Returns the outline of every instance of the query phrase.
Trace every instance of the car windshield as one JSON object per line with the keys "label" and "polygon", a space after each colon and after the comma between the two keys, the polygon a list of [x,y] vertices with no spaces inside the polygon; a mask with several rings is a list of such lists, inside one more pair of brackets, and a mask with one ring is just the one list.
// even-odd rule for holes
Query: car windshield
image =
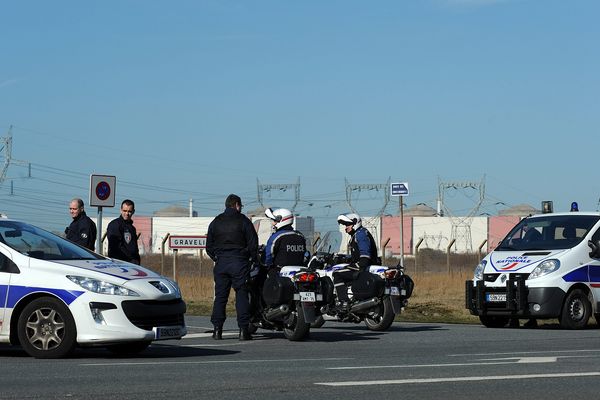
{"label": "car windshield", "polygon": [[588,215],[550,215],[525,218],[518,223],[500,243],[496,249],[497,251],[526,250],[547,250],[566,249],[574,247],[581,242],[592,228],[599,220],[600,216]]}
{"label": "car windshield", "polygon": [[103,259],[103,257],[56,235],[49,232],[28,224],[16,221],[4,220],[0,220],[0,241],[15,250],[23,254],[33,258],[45,260],[86,260]]}

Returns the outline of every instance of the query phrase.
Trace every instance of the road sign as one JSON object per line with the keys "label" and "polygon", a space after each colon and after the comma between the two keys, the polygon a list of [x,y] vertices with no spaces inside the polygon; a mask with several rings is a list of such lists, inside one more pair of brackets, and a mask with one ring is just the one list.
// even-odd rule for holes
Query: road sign
{"label": "road sign", "polygon": [[201,249],[206,248],[206,236],[191,235],[187,236],[183,236],[171,235],[169,238],[169,248],[174,249],[190,249],[199,248]]}
{"label": "road sign", "polygon": [[408,196],[409,194],[408,182],[403,182],[401,183],[391,183],[391,195],[394,196]]}
{"label": "road sign", "polygon": [[90,175],[90,206],[101,207],[114,207],[115,203],[116,185],[116,176],[100,175]]}

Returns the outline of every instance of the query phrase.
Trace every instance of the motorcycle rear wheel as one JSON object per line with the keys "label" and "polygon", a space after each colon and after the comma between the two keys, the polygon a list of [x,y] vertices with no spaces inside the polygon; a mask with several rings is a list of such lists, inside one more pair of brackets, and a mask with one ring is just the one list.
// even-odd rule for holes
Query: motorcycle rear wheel
{"label": "motorcycle rear wheel", "polygon": [[392,306],[390,297],[385,297],[378,307],[378,316],[374,318],[367,316],[365,318],[365,324],[369,330],[376,331],[384,331],[388,329],[392,324],[394,320],[395,316]]}
{"label": "motorcycle rear wheel", "polygon": [[301,303],[296,301],[296,309],[291,313],[289,322],[284,323],[283,331],[286,338],[291,341],[299,341],[304,339],[308,336],[310,328],[310,324],[305,321],[304,314]]}

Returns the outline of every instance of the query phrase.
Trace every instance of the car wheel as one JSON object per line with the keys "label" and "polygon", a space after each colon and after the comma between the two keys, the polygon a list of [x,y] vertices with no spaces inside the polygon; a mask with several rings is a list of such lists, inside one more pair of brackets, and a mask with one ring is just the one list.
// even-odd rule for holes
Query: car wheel
{"label": "car wheel", "polygon": [[75,347],[77,334],[75,322],[69,309],[61,300],[51,297],[44,297],[34,300],[24,308],[18,319],[18,337],[21,345],[28,354],[36,358],[59,358],[64,357],[71,353]]}
{"label": "car wheel", "polygon": [[586,326],[592,313],[592,306],[587,294],[582,289],[575,289],[569,293],[566,297],[559,320],[560,326],[567,329],[581,329]]}

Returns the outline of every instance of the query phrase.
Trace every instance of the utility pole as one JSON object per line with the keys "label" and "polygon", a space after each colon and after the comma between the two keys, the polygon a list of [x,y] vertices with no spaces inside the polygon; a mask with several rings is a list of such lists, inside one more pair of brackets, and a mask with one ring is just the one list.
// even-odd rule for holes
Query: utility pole
{"label": "utility pole", "polygon": [[285,192],[288,190],[293,190],[294,196],[294,203],[291,208],[291,212],[294,213],[296,207],[300,199],[300,179],[298,176],[298,181],[294,184],[263,184],[257,179],[257,196],[259,204],[264,208],[263,197],[263,193],[272,193],[275,191]]}
{"label": "utility pole", "polygon": [[383,184],[376,184],[372,183],[364,184],[350,184],[345,177],[346,199],[349,207],[353,212],[357,212],[352,204],[352,196],[353,192],[372,191],[372,190],[381,191],[384,195],[384,204],[378,214],[381,216],[385,210],[390,200],[390,192],[389,192],[391,177],[389,177],[387,182]]}
{"label": "utility pole", "polygon": [[[439,185],[439,203],[442,213],[450,218],[452,226],[451,240],[455,240],[459,243],[465,243],[466,250],[472,250],[471,223],[474,216],[478,214],[485,197],[485,174],[480,182],[468,181],[442,182],[438,177]],[[466,216],[455,216],[448,206],[444,201],[445,193],[451,190],[466,192],[473,190],[478,191],[479,196],[474,205]]]}
{"label": "utility pole", "polygon": [[12,165],[20,165],[29,167],[28,173],[28,177],[31,177],[31,163],[25,162],[27,161],[16,160],[12,158],[12,124],[8,131],[7,136],[0,138],[0,151],[3,155],[2,169],[0,172],[0,187],[6,179],[9,166]]}

